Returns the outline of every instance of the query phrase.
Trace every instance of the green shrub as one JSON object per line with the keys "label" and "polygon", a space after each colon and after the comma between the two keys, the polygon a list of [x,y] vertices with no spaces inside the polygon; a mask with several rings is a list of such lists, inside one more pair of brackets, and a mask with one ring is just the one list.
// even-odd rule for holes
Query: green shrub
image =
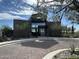
{"label": "green shrub", "polygon": [[68,58],[62,58],[65,59],[79,59],[79,57],[70,57]]}

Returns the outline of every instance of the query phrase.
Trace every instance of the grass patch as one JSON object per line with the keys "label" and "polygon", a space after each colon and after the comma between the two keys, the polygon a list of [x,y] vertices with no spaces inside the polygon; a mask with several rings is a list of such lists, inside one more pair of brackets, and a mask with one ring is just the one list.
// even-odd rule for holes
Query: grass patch
{"label": "grass patch", "polygon": [[62,58],[65,59],[79,59],[79,57],[70,57],[68,58]]}
{"label": "grass patch", "polygon": [[79,48],[75,48],[75,51],[79,51]]}

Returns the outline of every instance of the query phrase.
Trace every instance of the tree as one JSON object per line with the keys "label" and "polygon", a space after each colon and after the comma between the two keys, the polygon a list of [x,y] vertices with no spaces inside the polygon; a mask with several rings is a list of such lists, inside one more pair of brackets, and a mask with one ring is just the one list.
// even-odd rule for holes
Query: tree
{"label": "tree", "polygon": [[60,19],[60,15],[55,14],[57,15],[52,16],[52,18],[54,22],[58,21],[62,21]]}
{"label": "tree", "polygon": [[4,36],[9,37],[11,37],[13,34],[13,30],[8,26],[3,26],[2,32],[3,36],[4,38]]}
{"label": "tree", "polygon": [[[67,18],[68,18],[68,20],[71,20],[73,25],[72,26],[72,33],[74,33],[74,23],[79,23],[79,0],[54,0],[54,1],[50,1],[50,2],[48,1],[48,2],[43,1],[43,4],[42,4],[39,6],[46,4],[46,3],[54,2],[54,3],[57,2],[56,4],[50,5],[48,7],[45,7],[51,10],[53,10],[53,14],[54,14],[53,19],[54,19],[54,21],[57,21],[59,18],[61,22],[61,19],[62,19],[63,15]],[[58,15],[59,14],[62,13],[62,15]],[[47,5],[44,6],[44,7],[47,6]],[[57,15],[55,15],[56,13]],[[60,5],[59,2],[60,2]],[[58,4],[57,4],[58,3]],[[63,13],[62,12],[63,12]]]}
{"label": "tree", "polygon": [[67,36],[67,37],[71,36],[72,32],[72,28],[66,26],[62,26],[62,32],[63,36]]}
{"label": "tree", "polygon": [[[63,10],[64,8],[65,10],[65,15],[70,21],[71,19],[73,23],[74,22],[78,23],[79,22],[78,17],[79,19],[78,15],[79,17],[79,1],[77,0],[71,0],[67,2],[66,0],[66,3],[67,5],[58,11],[59,12]],[[67,3],[68,3],[69,4],[67,4]],[[64,1],[65,1],[65,0],[64,0]]]}
{"label": "tree", "polygon": [[[73,24],[73,26],[72,27],[74,27],[74,21],[75,23],[79,23],[79,0],[51,0],[50,2],[49,0],[41,0],[41,3],[40,0],[37,0],[37,5],[36,8],[33,9],[38,12],[44,13],[46,15],[48,14],[48,11],[52,12],[55,15],[53,16],[54,21],[57,21],[57,18],[59,18],[61,22],[61,19],[62,19],[63,15],[65,16],[66,18],[68,18],[68,20],[71,20]],[[58,15],[58,14],[61,14],[61,15]],[[60,16],[60,17],[57,17]],[[56,15],[57,14],[57,15]],[[58,15],[58,16],[57,15]],[[73,29],[73,28],[72,29]]]}
{"label": "tree", "polygon": [[[45,0],[43,0],[40,2],[40,0],[37,0],[37,8],[38,8],[38,11],[43,12],[47,14],[46,11],[48,11],[49,10],[50,12],[54,12],[54,14],[58,14],[58,13],[61,13],[61,11],[66,12],[64,14],[67,14],[65,15],[66,17],[69,18],[71,21],[72,19],[70,19],[71,18],[73,17],[73,20],[74,18],[77,18],[74,20],[79,21],[78,19],[78,17],[76,17],[75,16],[73,17],[73,15],[79,16],[78,12],[79,13],[79,1],[78,0],[53,0],[53,1],[52,0],[51,1],[45,1]],[[75,15],[73,11],[75,11]],[[52,5],[51,3],[53,3]],[[72,15],[73,12],[73,15]],[[68,14],[68,17],[67,17]],[[50,10],[49,9],[50,9]],[[64,10],[64,11],[63,10]],[[61,15],[62,16],[62,15]],[[72,17],[71,17],[72,16]]]}

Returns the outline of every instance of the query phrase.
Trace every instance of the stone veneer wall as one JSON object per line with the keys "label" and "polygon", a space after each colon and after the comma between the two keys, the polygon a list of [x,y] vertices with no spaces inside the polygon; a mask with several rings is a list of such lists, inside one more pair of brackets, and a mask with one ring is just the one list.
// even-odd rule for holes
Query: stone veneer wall
{"label": "stone veneer wall", "polygon": [[61,23],[59,22],[47,22],[47,36],[56,37],[61,37],[62,36],[61,29]]}
{"label": "stone veneer wall", "polygon": [[29,21],[23,20],[14,20],[14,38],[23,38],[30,37],[31,33],[30,35],[31,31],[31,25]]}

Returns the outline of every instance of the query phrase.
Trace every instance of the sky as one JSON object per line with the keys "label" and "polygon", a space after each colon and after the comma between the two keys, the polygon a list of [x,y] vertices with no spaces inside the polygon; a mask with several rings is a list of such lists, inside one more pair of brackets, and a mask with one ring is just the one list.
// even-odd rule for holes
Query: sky
{"label": "sky", "polygon": [[1,30],[3,26],[8,26],[13,29],[13,20],[0,20],[0,28]]}
{"label": "sky", "polygon": [[[36,0],[0,0],[0,29],[2,25],[6,25],[11,27],[13,30],[13,19],[17,19],[28,20],[31,16],[33,14],[37,12],[33,11],[33,7],[34,9],[33,5],[36,5]],[[66,27],[66,24],[69,28],[70,27],[72,26],[71,22],[66,19],[65,20],[64,16],[61,22],[63,26],[64,24]],[[74,26],[76,29],[77,32],[79,29],[79,25],[78,24],[74,24]],[[51,15],[49,12],[48,16],[49,16],[48,20],[51,21],[50,19],[49,19]],[[52,0],[50,0],[50,1],[51,1]],[[31,7],[32,7],[32,8],[31,9]]]}

